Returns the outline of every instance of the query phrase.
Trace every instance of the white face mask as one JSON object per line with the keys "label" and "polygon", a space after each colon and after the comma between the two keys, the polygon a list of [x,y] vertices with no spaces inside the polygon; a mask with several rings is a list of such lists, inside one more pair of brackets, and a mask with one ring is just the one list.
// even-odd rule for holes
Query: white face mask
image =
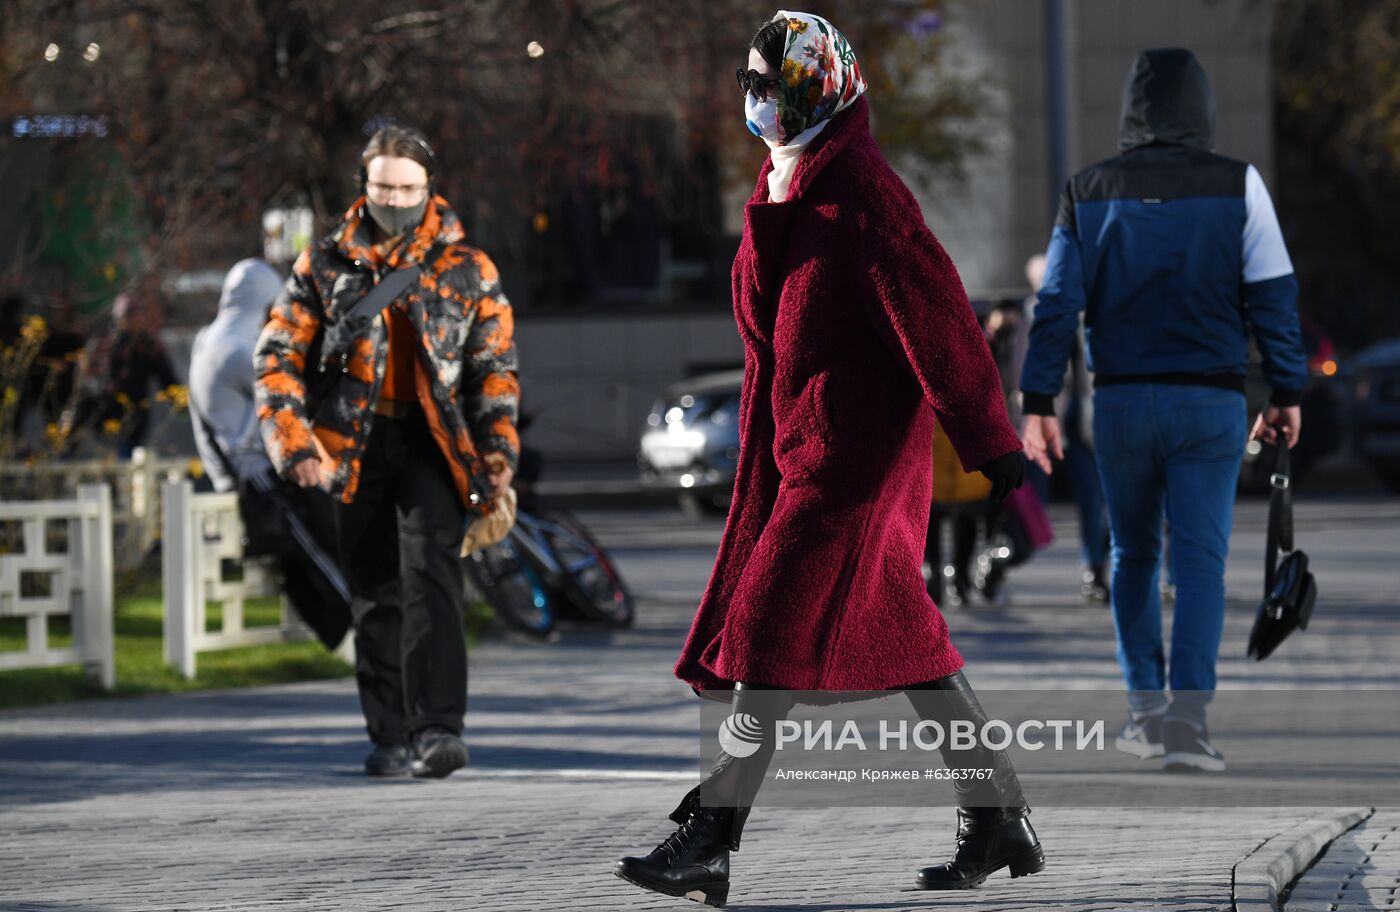
{"label": "white face mask", "polygon": [[761,102],[757,101],[752,93],[745,93],[745,108],[746,126],[756,136],[776,144],[779,139],[777,115],[777,98],[770,98]]}

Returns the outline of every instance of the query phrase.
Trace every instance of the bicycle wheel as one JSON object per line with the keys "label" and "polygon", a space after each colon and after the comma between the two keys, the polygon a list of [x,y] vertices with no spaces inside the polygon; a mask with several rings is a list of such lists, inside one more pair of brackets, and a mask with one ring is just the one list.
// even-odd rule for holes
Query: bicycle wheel
{"label": "bicycle wheel", "polygon": [[512,539],[510,534],[500,542],[474,553],[463,559],[464,572],[473,586],[490,605],[498,621],[512,629],[540,639],[547,638],[555,626],[556,616],[548,592],[536,573],[519,555]]}
{"label": "bicycle wheel", "polygon": [[586,618],[617,628],[631,627],[635,618],[634,600],[624,581],[604,549],[581,522],[568,513],[550,513],[542,529],[564,573],[560,583],[563,593],[573,607]]}

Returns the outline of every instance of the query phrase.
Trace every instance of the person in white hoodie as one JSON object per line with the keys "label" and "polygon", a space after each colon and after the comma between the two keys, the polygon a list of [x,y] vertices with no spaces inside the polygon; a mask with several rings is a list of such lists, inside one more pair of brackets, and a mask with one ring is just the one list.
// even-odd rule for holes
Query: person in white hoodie
{"label": "person in white hoodie", "polygon": [[[249,480],[262,475],[266,480],[252,487],[261,489],[276,482],[260,433],[254,400],[254,348],[269,317],[270,308],[285,282],[272,267],[261,259],[251,258],[236,263],[225,277],[216,318],[196,335],[192,346],[188,390],[195,439],[204,469],[217,492],[244,491]],[[320,546],[314,554],[305,550],[277,556],[283,589],[297,611],[329,650],[336,650],[350,626],[344,579],[326,543],[334,540],[330,499],[320,492],[283,489],[277,500],[296,513],[307,532]],[[284,533],[281,519],[273,520],[266,499],[252,509]],[[270,534],[268,528],[247,531],[251,540]]]}
{"label": "person in white hoodie", "polygon": [[[253,350],[284,280],[262,259],[250,258],[236,263],[225,277],[216,318],[196,335],[191,352],[189,392],[196,444],[204,469],[217,492],[236,490],[239,478],[247,478],[271,466],[261,439],[255,410]],[[211,437],[223,455],[216,453]]]}

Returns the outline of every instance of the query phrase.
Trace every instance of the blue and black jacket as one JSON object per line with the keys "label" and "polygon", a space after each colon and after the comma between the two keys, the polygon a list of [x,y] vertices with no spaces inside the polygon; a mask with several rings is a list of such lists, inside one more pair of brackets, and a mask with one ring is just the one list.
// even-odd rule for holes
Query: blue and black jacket
{"label": "blue and black jacket", "polygon": [[1163,49],[1139,54],[1124,86],[1119,155],[1081,171],[1068,182],[1052,234],[1020,384],[1025,413],[1051,415],[1083,312],[1089,366],[1098,385],[1121,383],[1174,383],[1244,390],[1250,333],[1258,344],[1274,405],[1297,405],[1308,377],[1296,306],[1298,287],[1268,191],[1254,166],[1214,154],[1215,100],[1205,73],[1189,50]]}

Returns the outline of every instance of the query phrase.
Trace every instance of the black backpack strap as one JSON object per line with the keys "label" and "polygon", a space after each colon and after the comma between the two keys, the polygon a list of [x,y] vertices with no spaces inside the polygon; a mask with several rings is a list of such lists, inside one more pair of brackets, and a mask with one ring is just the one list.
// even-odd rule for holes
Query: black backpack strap
{"label": "black backpack strap", "polygon": [[1266,539],[1265,598],[1272,593],[1278,560],[1279,551],[1292,552],[1294,543],[1290,466],[1288,441],[1280,428],[1277,434],[1278,441],[1275,470],[1270,479],[1271,490],[1268,525]]}

